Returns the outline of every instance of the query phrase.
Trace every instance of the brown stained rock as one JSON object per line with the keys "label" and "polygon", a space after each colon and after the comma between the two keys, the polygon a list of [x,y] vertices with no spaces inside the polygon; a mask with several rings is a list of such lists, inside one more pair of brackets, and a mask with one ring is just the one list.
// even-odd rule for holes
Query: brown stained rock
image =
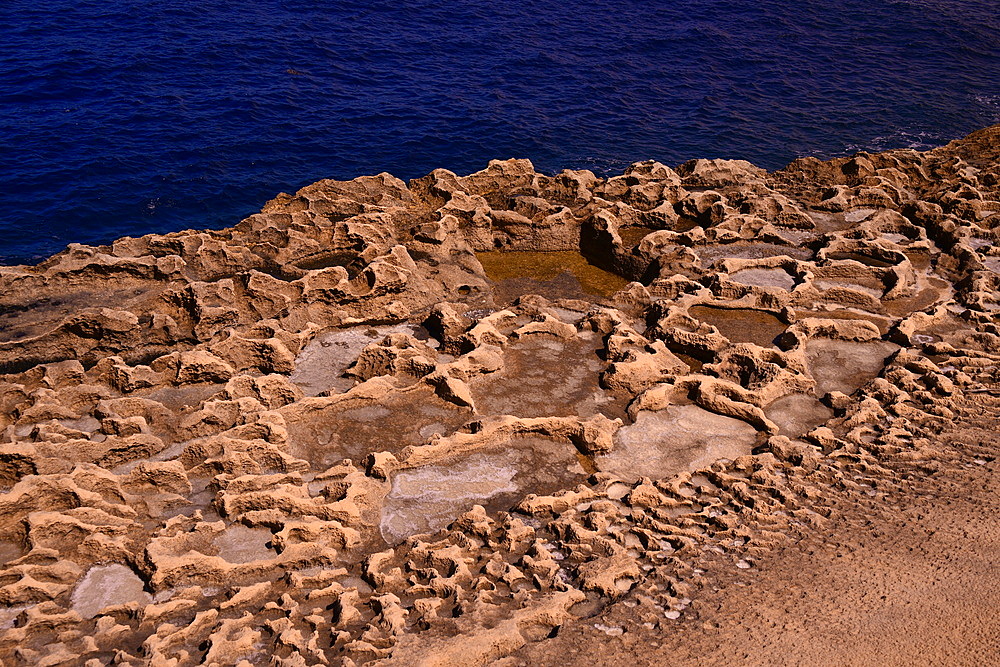
{"label": "brown stained rock", "polygon": [[687,374],[690,370],[689,366],[670,351],[662,341],[655,341],[642,350],[617,355],[620,360],[611,364],[601,378],[601,384],[610,390],[634,396],[639,394],[652,385],[674,376]]}
{"label": "brown stained rock", "polygon": [[618,598],[625,594],[640,577],[640,569],[634,558],[624,554],[600,558],[589,562],[582,566],[579,571],[583,591],[594,591],[613,600]]}
{"label": "brown stained rock", "polygon": [[234,377],[228,381],[224,390],[227,398],[234,400],[247,397],[254,398],[265,407],[272,410],[297,401],[303,397],[302,391],[285,376],[278,374],[272,374],[259,377],[241,375]]}
{"label": "brown stained rock", "polygon": [[468,407],[474,412],[476,411],[474,399],[472,392],[467,383],[457,378],[440,375],[432,375],[428,377],[428,381],[434,386],[436,394],[443,399],[460,407]]}
{"label": "brown stained rock", "polygon": [[279,373],[288,374],[294,370],[294,356],[280,339],[275,338],[261,339],[248,339],[231,332],[226,339],[213,346],[212,351],[220,357],[226,360],[237,370],[257,370],[263,373]]}
{"label": "brown stained rock", "polygon": [[176,383],[181,384],[188,384],[202,382],[213,382],[220,383],[228,381],[234,374],[233,368],[222,359],[206,351],[188,351],[181,353],[178,362]]}

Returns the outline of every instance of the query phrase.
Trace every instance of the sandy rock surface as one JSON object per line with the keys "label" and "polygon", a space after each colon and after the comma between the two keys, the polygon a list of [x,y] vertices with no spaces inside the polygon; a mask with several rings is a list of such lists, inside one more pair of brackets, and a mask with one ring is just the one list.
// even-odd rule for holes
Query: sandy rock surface
{"label": "sandy rock surface", "polygon": [[388,174],[312,184],[226,230],[123,238],[106,247],[73,246],[39,265],[0,269],[0,662],[29,665],[424,665],[788,663],[987,663],[1000,634],[995,616],[997,417],[1000,410],[1000,125],[923,154],[907,149],[826,161],[804,158],[773,174],[742,161],[694,160],[675,168],[644,161],[607,180],[582,170],[540,175],[527,160],[496,161],[469,177],[440,170],[406,184]]}

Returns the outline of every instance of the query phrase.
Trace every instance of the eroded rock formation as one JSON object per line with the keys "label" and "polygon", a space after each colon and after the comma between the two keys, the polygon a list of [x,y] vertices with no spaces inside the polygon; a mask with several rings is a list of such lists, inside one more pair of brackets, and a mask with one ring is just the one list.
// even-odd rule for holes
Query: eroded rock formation
{"label": "eroded rock formation", "polygon": [[310,185],[226,230],[124,238],[102,248],[75,245],[36,267],[0,267],[0,654],[6,664],[484,665],[547,637],[629,594],[676,620],[709,574],[694,565],[707,550],[748,568],[792,526],[824,524],[823,489],[835,484],[871,498],[887,461],[923,457],[948,420],[996,391],[1000,351],[1000,126],[926,153],[905,150],[826,161],[804,158],[773,174],[742,161],[694,160],[677,168],[644,161],[607,180],[582,170],[540,175],[527,160],[496,161],[466,178],[441,169],[407,184],[387,174]]}

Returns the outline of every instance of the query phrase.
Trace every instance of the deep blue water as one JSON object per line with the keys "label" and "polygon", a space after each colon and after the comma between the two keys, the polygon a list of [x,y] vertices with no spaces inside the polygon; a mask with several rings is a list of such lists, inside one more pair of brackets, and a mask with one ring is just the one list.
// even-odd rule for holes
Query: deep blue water
{"label": "deep blue water", "polygon": [[1000,9],[992,0],[754,0],[555,2],[392,1],[317,3],[270,0],[240,3],[217,0],[3,0],[0,32],[0,263],[36,260],[74,242],[103,243],[122,235],[232,225],[281,190],[290,191],[323,177],[347,178],[385,170],[409,179],[441,166],[463,174],[482,168],[490,158],[528,157],[543,171],[582,167],[605,173],[649,157],[672,165],[693,157],[740,157],[774,169],[801,155],[833,156],[861,149],[928,148],[1000,120]]}

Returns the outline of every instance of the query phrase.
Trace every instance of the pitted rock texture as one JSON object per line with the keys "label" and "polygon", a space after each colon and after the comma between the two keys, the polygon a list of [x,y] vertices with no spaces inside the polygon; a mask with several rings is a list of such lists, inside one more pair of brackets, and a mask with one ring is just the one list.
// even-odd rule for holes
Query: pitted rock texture
{"label": "pitted rock texture", "polygon": [[[559,634],[595,626],[605,635],[670,633],[729,568],[752,569],[792,536],[824,531],[836,511],[889,498],[906,465],[944,474],[957,462],[994,461],[1000,297],[1000,126],[926,153],[905,150],[826,161],[804,158],[773,174],[742,161],[694,160],[676,168],[645,161],[608,180],[583,170],[541,175],[525,160],[496,161],[469,177],[440,170],[406,184],[388,174],[317,183],[276,199],[229,230],[123,238],[106,247],[74,246],[35,267],[0,267],[0,656],[5,664],[237,665],[476,665],[550,659]],[[973,442],[948,435],[958,423],[988,435]],[[634,627],[615,626],[617,609],[646,620]]]}

